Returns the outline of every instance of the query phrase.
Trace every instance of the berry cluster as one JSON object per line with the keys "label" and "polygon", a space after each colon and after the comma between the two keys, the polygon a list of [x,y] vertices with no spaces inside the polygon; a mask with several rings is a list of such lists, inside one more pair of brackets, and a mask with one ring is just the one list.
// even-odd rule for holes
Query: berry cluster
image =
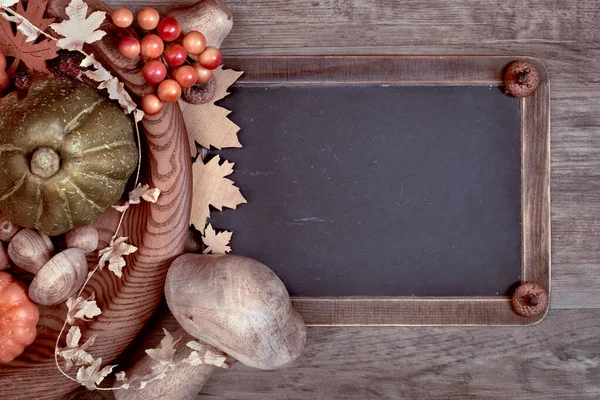
{"label": "berry cluster", "polygon": [[[134,58],[141,54],[147,62],[142,69],[143,78],[151,85],[157,85],[156,94],[148,94],[142,98],[141,107],[146,114],[153,115],[159,112],[165,103],[177,102],[181,97],[182,89],[190,88],[196,84],[205,84],[212,78],[212,71],[220,65],[222,58],[219,49],[206,45],[206,38],[201,32],[193,31],[186,34],[181,38],[181,26],[176,19],[169,17],[161,19],[157,10],[148,6],[140,10],[137,15],[137,21],[141,29],[149,32],[140,40],[129,36],[123,38],[119,44],[119,53],[127,58]],[[126,28],[132,25],[134,17],[132,12],[126,8],[119,8],[112,13],[112,20],[115,25],[122,28]],[[188,55],[197,56],[198,62],[188,62]]]}

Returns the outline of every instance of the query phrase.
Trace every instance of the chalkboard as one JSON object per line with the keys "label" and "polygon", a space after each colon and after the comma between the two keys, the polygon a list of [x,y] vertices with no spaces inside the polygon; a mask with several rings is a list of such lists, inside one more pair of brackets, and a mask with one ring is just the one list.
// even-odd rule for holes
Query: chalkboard
{"label": "chalkboard", "polygon": [[[321,81],[297,82],[298,74],[288,80],[241,80],[219,105],[233,111],[230,117],[241,129],[239,137],[245,148],[209,152],[236,163],[233,179],[249,203],[211,216],[213,227],[234,230],[232,245],[235,253],[247,255],[268,265],[283,280],[291,295],[301,298],[436,298],[506,298],[522,279],[522,101],[507,95],[498,84],[465,83],[450,85],[444,82],[420,85],[376,80],[369,82]],[[301,69],[303,80],[311,76]]]}
{"label": "chalkboard", "polygon": [[327,86],[281,86],[239,85],[221,105],[234,111],[231,118],[241,128],[240,139],[245,148],[222,153],[225,158],[237,164],[233,178],[249,202],[237,210],[218,213],[213,217],[213,225],[234,230],[232,245],[235,251],[262,261],[277,273],[293,296],[494,296],[503,293],[520,278],[520,122],[519,101],[494,88],[485,87]]}

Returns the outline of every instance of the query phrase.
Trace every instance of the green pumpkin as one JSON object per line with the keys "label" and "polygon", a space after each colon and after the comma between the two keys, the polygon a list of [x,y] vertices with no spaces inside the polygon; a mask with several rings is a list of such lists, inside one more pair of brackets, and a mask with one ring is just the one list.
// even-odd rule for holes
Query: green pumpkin
{"label": "green pumpkin", "polygon": [[82,83],[68,79],[46,79],[34,83],[26,97],[13,93],[0,100],[0,209],[10,221],[23,227],[37,229],[51,236],[61,234],[75,227],[89,224],[120,198],[128,179],[137,166],[138,152],[134,139],[132,120],[120,108],[102,97],[92,88]]}

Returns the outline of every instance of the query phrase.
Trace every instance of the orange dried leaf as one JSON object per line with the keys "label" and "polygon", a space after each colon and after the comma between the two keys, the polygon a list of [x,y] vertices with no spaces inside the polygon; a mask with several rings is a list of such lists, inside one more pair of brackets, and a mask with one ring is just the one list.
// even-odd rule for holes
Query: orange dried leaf
{"label": "orange dried leaf", "polygon": [[[48,60],[56,57],[58,48],[53,40],[47,39],[27,42],[28,37],[21,32],[14,29],[12,23],[0,17],[0,51],[6,55],[14,57],[24,62],[29,69],[44,72],[48,72],[45,62]],[[24,17],[44,32],[53,21],[53,19],[43,17],[47,4],[48,0],[29,0],[26,10],[22,2],[17,3],[16,8],[16,12]]]}

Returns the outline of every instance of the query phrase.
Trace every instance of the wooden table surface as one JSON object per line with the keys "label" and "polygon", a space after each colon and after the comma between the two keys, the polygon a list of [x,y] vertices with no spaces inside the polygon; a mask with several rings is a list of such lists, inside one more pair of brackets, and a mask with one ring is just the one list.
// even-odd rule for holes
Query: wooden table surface
{"label": "wooden table surface", "polygon": [[[197,399],[271,400],[276,399],[555,399],[600,399],[600,3],[593,0],[568,1],[552,0],[505,1],[439,0],[228,0],[228,5],[234,16],[234,28],[223,44],[225,66],[228,55],[301,54],[410,54],[529,55],[541,59],[550,71],[552,102],[552,283],[551,310],[542,324],[527,328],[371,328],[310,328],[304,355],[289,368],[272,372],[258,371],[242,366],[214,374]],[[156,0],[132,1],[110,0],[112,6],[125,4],[134,9],[150,4],[166,12],[167,4],[193,2]]]}

